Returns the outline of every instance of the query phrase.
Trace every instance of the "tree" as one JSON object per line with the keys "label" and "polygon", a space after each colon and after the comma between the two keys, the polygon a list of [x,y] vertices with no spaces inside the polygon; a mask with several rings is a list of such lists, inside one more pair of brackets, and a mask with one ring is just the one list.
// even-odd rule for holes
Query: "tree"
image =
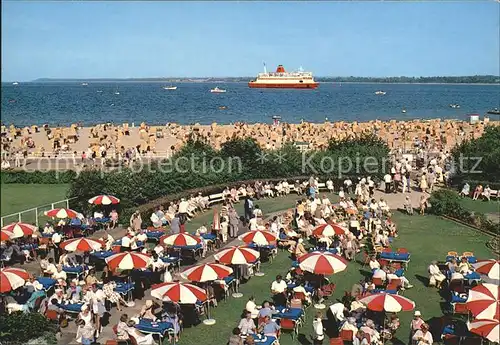
{"label": "tree", "polygon": [[500,126],[490,126],[485,129],[484,134],[479,138],[465,141],[453,149],[451,153],[452,154],[455,170],[454,180],[458,183],[465,181],[476,181],[484,183],[498,183],[500,178]]}

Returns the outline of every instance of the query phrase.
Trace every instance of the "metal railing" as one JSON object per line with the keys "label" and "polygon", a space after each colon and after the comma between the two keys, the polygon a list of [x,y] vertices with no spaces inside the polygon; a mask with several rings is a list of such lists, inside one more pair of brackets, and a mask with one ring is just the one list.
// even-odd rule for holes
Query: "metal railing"
{"label": "metal railing", "polygon": [[0,217],[0,226],[2,227],[7,224],[14,222],[22,222],[36,224],[34,225],[39,226],[41,222],[47,221],[49,218],[44,215],[44,212],[56,208],[70,208],[70,201],[76,199],[76,197],[73,198],[65,199],[48,204],[36,207]]}

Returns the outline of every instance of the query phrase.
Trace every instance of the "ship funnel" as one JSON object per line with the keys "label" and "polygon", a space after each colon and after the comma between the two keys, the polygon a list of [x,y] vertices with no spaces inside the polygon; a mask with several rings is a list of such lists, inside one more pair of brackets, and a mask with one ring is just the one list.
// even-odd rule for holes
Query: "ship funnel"
{"label": "ship funnel", "polygon": [[285,69],[284,69],[283,65],[278,65],[276,72],[277,73],[285,73]]}

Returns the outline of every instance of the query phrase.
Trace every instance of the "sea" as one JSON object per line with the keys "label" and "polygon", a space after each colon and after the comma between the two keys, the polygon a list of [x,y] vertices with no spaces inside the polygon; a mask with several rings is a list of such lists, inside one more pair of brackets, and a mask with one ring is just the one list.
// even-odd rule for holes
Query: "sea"
{"label": "sea", "polygon": [[[258,123],[271,123],[273,116],[281,116],[283,122],[298,123],[303,120],[309,122],[340,121],[399,120],[439,118],[444,119],[467,119],[470,114],[484,115],[493,108],[500,108],[500,85],[452,84],[378,84],[356,83],[321,83],[317,90],[251,89],[244,83],[228,82],[214,83],[176,82],[177,90],[166,90],[162,88],[169,85],[156,82],[89,82],[86,87],[79,83],[62,82],[38,83],[32,82],[15,85],[3,83],[1,90],[1,124],[19,126],[38,125],[65,126],[78,122],[86,126],[102,123],[141,123],[159,125],[173,122],[183,124],[209,124],[214,122],[225,124],[237,122]],[[210,89],[217,87],[225,89],[226,93],[210,93]],[[376,95],[375,91],[385,91],[386,95]],[[451,108],[450,104],[458,104],[460,108]]]}

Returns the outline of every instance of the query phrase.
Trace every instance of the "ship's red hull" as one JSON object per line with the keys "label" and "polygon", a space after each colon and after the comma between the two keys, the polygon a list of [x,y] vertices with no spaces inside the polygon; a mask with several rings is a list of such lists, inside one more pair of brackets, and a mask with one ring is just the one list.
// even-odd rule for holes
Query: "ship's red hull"
{"label": "ship's red hull", "polygon": [[276,83],[263,83],[249,82],[248,85],[251,88],[277,88],[298,89],[316,89],[319,85],[319,83],[282,83],[284,84]]}

